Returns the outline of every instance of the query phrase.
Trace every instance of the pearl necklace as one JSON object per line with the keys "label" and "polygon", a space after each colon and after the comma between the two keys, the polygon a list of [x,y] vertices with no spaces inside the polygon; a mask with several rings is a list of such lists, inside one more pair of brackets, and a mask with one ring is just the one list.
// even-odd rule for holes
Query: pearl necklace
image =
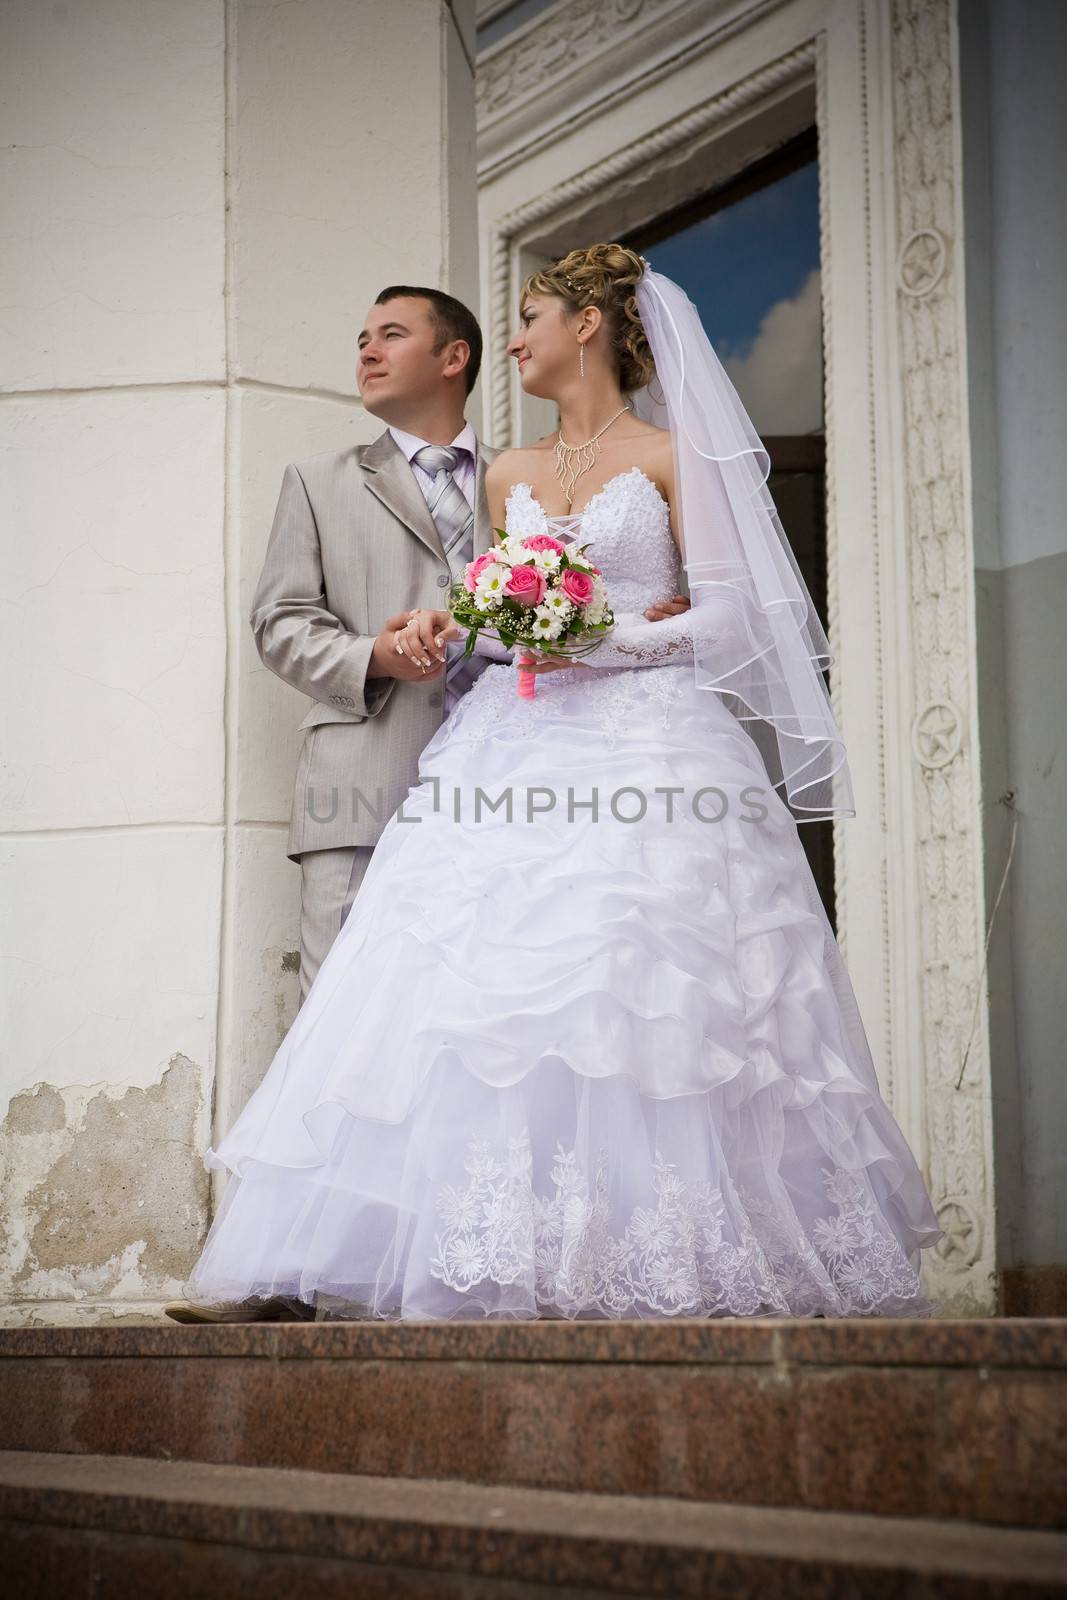
{"label": "pearl necklace", "polygon": [[598,441],[602,434],[625,412],[634,408],[628,401],[592,438],[580,445],[569,445],[563,441],[561,432],[554,449],[556,463],[555,472],[563,489],[569,510],[574,498],[574,489],[578,478],[593,466],[600,453]]}

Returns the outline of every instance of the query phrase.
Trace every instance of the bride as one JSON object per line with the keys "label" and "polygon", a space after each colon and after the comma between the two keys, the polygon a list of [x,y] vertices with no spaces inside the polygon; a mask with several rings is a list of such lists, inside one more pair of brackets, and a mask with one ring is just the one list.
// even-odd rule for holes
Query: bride
{"label": "bride", "polygon": [[[489,665],[425,748],[416,785],[385,828],[351,911],[261,1085],[207,1162],[233,1174],[182,1303],[170,1314],[190,1320],[260,1313],[393,1318],[615,1318],[794,1315],[931,1315],[919,1281],[920,1252],[942,1237],[921,1174],[880,1090],[851,986],[799,840],[798,822],[854,813],[847,763],[821,674],[830,652],[765,487],[769,461],[684,292],[628,249],[612,243],[575,251],[522,285],[519,330],[509,345],[526,391],[559,404],[560,434],[497,457],[486,475],[493,523],[512,536],[549,536],[531,549],[535,565],[560,560],[550,542],[585,544],[604,581],[617,626],[582,663],[539,657],[533,698],[519,696],[514,665]],[[402,638],[413,659],[456,626],[440,614],[417,616]],[[658,595],[677,590],[684,568],[694,602],[687,614],[649,624],[642,613]]]}

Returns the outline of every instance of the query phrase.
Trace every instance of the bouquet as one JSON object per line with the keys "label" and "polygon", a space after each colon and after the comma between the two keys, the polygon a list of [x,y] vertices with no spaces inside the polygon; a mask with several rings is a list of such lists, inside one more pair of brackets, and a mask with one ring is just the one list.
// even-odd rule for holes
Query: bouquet
{"label": "bouquet", "polygon": [[[567,545],[546,534],[518,536],[496,529],[500,542],[467,564],[463,579],[450,587],[449,607],[456,622],[468,630],[464,658],[473,653],[479,632],[486,629],[506,647],[519,646],[530,664],[537,653],[577,660],[595,650],[615,623],[601,572],[585,556],[586,545]],[[534,696],[536,674],[524,669],[520,658],[517,693],[524,697]]]}

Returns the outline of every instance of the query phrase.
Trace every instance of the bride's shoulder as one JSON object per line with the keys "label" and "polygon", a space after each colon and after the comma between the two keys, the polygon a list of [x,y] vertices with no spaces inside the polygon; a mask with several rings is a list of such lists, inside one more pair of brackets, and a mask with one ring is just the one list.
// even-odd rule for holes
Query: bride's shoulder
{"label": "bride's shoulder", "polygon": [[546,452],[551,449],[553,441],[550,437],[527,446],[504,449],[486,467],[486,481],[489,488],[505,492],[519,482],[535,482]]}
{"label": "bride's shoulder", "polygon": [[[519,484],[526,484],[530,494],[537,494],[537,487],[544,479],[546,454],[541,440],[532,445],[504,450],[487,466],[485,484],[491,521],[494,528],[502,531],[509,521],[509,506]],[[551,448],[551,439],[547,443]]]}
{"label": "bride's shoulder", "polygon": [[655,452],[670,454],[672,447],[672,435],[670,431],[635,416],[630,421],[630,436],[635,442],[640,442],[642,448]]}
{"label": "bride's shoulder", "polygon": [[625,440],[625,450],[629,459],[657,484],[669,496],[670,487],[673,483],[673,438],[672,433],[636,417],[629,420],[629,427]]}

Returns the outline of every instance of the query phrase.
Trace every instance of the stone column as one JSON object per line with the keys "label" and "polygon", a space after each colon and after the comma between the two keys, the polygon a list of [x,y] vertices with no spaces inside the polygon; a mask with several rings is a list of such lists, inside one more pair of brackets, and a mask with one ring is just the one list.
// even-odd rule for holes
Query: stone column
{"label": "stone column", "polygon": [[63,1320],[141,1313],[177,1292],[210,1216],[202,1154],[216,1116],[224,1122],[262,1073],[295,1008],[299,873],[284,850],[303,699],[260,668],[246,618],[285,463],[373,437],[380,429],[355,400],[355,337],[378,288],[398,279],[442,285],[476,305],[472,0],[304,0],[296,7],[234,0],[97,0],[89,6],[9,0],[0,45],[5,291],[0,302],[0,380],[7,576],[2,854],[6,981],[3,1211],[12,1220],[0,1265],[0,1321]]}

